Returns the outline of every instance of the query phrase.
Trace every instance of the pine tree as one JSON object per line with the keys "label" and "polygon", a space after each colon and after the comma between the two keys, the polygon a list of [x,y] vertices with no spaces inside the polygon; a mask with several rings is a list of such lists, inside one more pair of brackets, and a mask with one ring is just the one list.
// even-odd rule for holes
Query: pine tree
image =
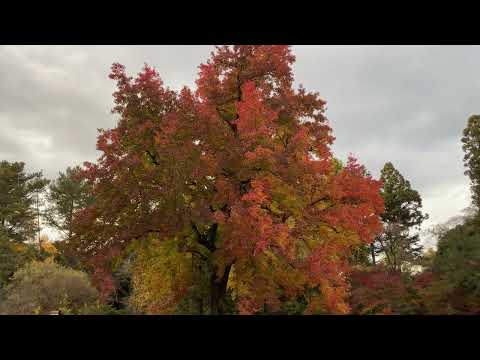
{"label": "pine tree", "polygon": [[58,178],[50,184],[47,199],[50,205],[45,213],[46,220],[48,224],[63,234],[65,240],[71,239],[73,233],[72,223],[75,213],[79,210],[85,208],[92,203],[92,196],[88,185],[85,180],[80,177],[81,167],[72,168],[68,167],[65,172],[60,172]]}
{"label": "pine tree", "polygon": [[418,259],[421,254],[422,250],[418,233],[412,234],[412,231],[418,230],[423,221],[428,218],[428,214],[423,214],[421,210],[422,206],[422,200],[420,195],[417,190],[412,189],[410,182],[404,178],[400,172],[395,168],[391,162],[387,162],[381,172],[381,178],[383,185],[381,193],[384,199],[385,207],[385,211],[382,216],[382,220],[384,224],[384,230],[382,234],[376,238],[374,245],[374,254],[382,254],[387,265],[392,270],[397,271],[401,271],[403,266],[410,264]]}
{"label": "pine tree", "polygon": [[23,162],[14,162],[2,161],[0,164],[0,234],[12,241],[22,242],[34,239],[36,234],[39,230],[38,218],[39,214],[38,204],[40,197],[48,183],[48,180],[44,179],[41,172],[26,173],[24,169],[25,165]]}
{"label": "pine tree", "polygon": [[463,132],[463,136],[461,140],[463,144],[462,148],[465,153],[464,158],[464,165],[467,169],[464,174],[470,177],[472,196],[472,202],[478,211],[480,207],[480,115],[472,115],[468,120],[467,126]]}

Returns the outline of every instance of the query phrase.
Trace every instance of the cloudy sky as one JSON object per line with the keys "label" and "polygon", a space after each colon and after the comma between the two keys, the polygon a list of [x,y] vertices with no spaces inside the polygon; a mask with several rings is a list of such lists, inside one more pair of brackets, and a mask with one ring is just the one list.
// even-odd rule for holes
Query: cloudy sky
{"label": "cloudy sky", "polygon": [[[339,157],[345,159],[351,152],[377,177],[385,161],[391,161],[422,195],[425,211],[431,216],[424,228],[458,214],[468,205],[470,196],[467,179],[463,174],[462,155],[460,137],[469,115],[480,112],[480,46],[294,46],[293,50],[297,58],[294,68],[296,83],[301,83],[309,90],[318,91],[328,102],[327,114],[336,135],[334,150]],[[96,128],[113,128],[116,119],[111,115],[113,82],[107,77],[111,63],[119,62],[125,65],[129,73],[136,74],[145,62],[156,67],[165,83],[176,90],[184,85],[193,86],[198,70],[197,66],[209,57],[212,46],[0,46],[0,160],[25,161],[29,170],[42,170],[49,179],[68,166],[96,159]]]}

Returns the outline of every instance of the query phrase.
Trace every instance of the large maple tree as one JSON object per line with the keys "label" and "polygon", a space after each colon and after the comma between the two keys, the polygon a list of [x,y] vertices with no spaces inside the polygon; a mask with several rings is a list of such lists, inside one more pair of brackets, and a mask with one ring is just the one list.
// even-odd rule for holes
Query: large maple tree
{"label": "large maple tree", "polygon": [[303,87],[293,88],[292,65],[295,59],[289,46],[217,46],[207,63],[200,65],[196,91],[185,88],[178,92],[165,87],[156,70],[146,65],[136,78],[129,77],[121,64],[113,64],[110,76],[117,84],[114,112],[119,115],[118,127],[100,132],[97,148],[103,153],[95,164],[85,162],[84,175],[93,187],[95,203],[77,214],[75,225],[75,238],[71,241],[79,252],[97,264],[97,275],[102,277],[108,291],[107,273],[99,266],[132,242],[153,237],[175,243],[178,252],[187,253],[209,267],[208,314],[223,313],[222,300],[228,287],[234,286],[240,313],[253,314],[267,305],[274,312],[284,300],[303,295],[308,303],[306,313],[345,313],[349,311],[347,303],[349,259],[354,248],[371,242],[381,229],[380,215],[384,208],[379,191],[381,183],[365,175],[364,168],[351,157],[343,167],[333,157],[330,147],[334,139],[330,126],[324,114],[326,102],[316,93],[307,92]]}

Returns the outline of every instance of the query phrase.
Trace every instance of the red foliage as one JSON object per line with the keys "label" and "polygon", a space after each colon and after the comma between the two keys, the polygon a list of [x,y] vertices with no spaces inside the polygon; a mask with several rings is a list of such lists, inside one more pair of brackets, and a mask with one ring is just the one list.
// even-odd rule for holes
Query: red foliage
{"label": "red foliage", "polygon": [[[309,311],[315,312],[321,307],[333,312],[346,312],[348,257],[353,245],[370,242],[381,229],[379,215],[384,209],[379,191],[381,183],[364,174],[364,170],[352,157],[338,173],[330,149],[334,139],[324,113],[325,101],[316,93],[309,93],[303,88],[293,90],[291,65],[295,59],[288,46],[218,46],[208,63],[201,65],[195,93],[185,88],[178,93],[165,88],[156,71],[146,65],[137,78],[127,77],[123,65],[113,64],[110,77],[117,82],[114,111],[120,115],[118,126],[112,130],[100,132],[97,148],[103,153],[96,165],[85,164],[85,177],[93,184],[96,201],[94,207],[79,215],[77,221],[77,244],[86,255],[98,254],[113,246],[124,247],[129,241],[154,233],[163,238],[197,230],[204,233],[218,225],[218,232],[209,246],[219,278],[230,264],[235,266],[235,275],[247,290],[240,303],[243,312],[253,313],[259,304],[277,305],[281,293],[293,296],[308,287],[320,289],[321,298],[312,299]],[[264,261],[272,261],[271,271],[261,270]],[[290,274],[280,277],[286,267],[291,269]],[[283,268],[275,268],[275,262],[283,263]]]}
{"label": "red foliage", "polygon": [[403,278],[401,273],[389,271],[381,266],[374,269],[359,271],[354,271],[351,275],[351,285],[352,287],[350,301],[353,312],[359,314],[407,314],[417,311],[418,307],[417,300],[413,294],[409,292],[409,287]]}

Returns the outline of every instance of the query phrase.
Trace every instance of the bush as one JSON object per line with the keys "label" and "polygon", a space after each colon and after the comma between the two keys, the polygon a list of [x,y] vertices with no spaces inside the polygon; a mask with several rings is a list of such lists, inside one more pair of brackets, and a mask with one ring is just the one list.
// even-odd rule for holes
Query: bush
{"label": "bush", "polygon": [[132,313],[127,309],[116,309],[110,305],[102,304],[98,302],[92,305],[88,305],[83,307],[76,312],[75,315],[129,315]]}
{"label": "bush", "polygon": [[29,263],[15,273],[10,283],[6,288],[3,297],[4,298],[0,306],[0,314],[45,314],[51,311],[59,310],[65,314],[74,313],[80,309],[90,304],[94,304],[98,297],[97,291],[91,284],[86,274],[79,271],[63,267],[50,261],[40,262],[34,261]]}
{"label": "bush", "polygon": [[419,299],[411,280],[407,274],[391,271],[381,266],[368,269],[354,271],[351,275],[351,291],[350,302],[352,313],[361,315],[368,314],[399,314],[403,315],[408,314],[417,314],[420,310]]}

